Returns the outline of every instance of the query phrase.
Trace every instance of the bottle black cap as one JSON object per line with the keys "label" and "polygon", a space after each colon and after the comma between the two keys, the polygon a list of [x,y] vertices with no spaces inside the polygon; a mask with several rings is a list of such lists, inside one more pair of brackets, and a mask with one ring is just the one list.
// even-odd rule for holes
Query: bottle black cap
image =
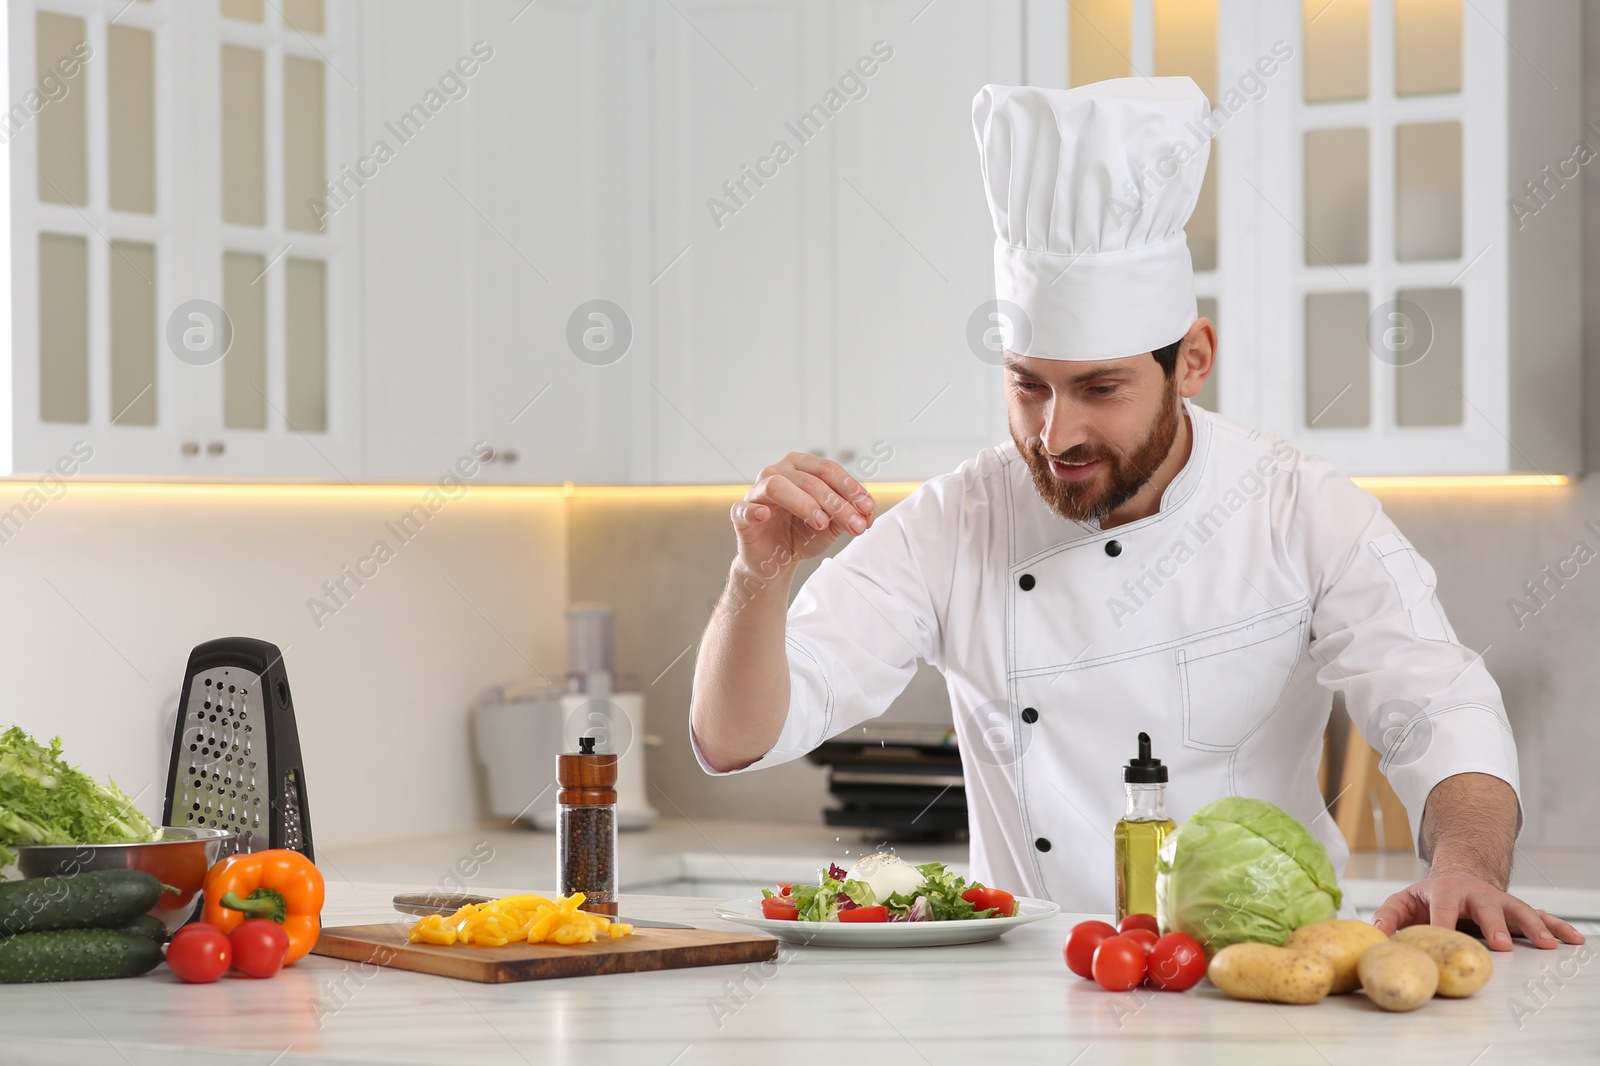
{"label": "bottle black cap", "polygon": [[[587,755],[595,754],[594,748],[596,742],[596,738],[589,736],[579,737],[579,753]],[[1146,746],[1146,754],[1148,749]]]}
{"label": "bottle black cap", "polygon": [[1123,776],[1125,783],[1139,783],[1143,784],[1168,783],[1168,770],[1159,759],[1153,758],[1151,754],[1151,739],[1147,733],[1142,732],[1138,734],[1139,746],[1139,755],[1124,768]]}

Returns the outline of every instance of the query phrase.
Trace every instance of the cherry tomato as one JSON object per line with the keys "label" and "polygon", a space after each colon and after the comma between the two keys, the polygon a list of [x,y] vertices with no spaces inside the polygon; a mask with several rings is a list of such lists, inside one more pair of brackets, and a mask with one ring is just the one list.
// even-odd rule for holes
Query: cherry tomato
{"label": "cherry tomato", "polygon": [[785,897],[790,896],[795,882],[781,881],[776,883],[778,890],[778,894]]}
{"label": "cherry tomato", "polygon": [[1133,929],[1119,935],[1125,936],[1138,942],[1148,957],[1158,940],[1158,935],[1142,927]]}
{"label": "cherry tomato", "polygon": [[290,944],[288,934],[280,924],[268,918],[247,919],[228,934],[233,951],[233,966],[242,973],[252,978],[268,978],[277,973],[284,963]]}
{"label": "cherry tomato", "polygon": [[888,908],[883,905],[860,907],[839,911],[838,916],[841,922],[859,923],[882,922],[888,922]]}
{"label": "cherry tomato", "polygon": [[1159,938],[1149,953],[1147,961],[1148,972],[1147,983],[1158,989],[1172,991],[1184,991],[1194,986],[1206,974],[1207,960],[1201,945],[1193,938],[1185,934],[1174,932]]}
{"label": "cherry tomato", "polygon": [[962,898],[973,905],[979,911],[990,909],[996,910],[993,917],[1011,917],[1015,911],[1015,900],[1012,894],[999,889],[978,886],[968,889],[962,893]]}
{"label": "cherry tomato", "polygon": [[762,899],[762,909],[765,918],[776,920],[798,920],[798,904],[792,897],[780,896]]}
{"label": "cherry tomato", "polygon": [[1146,972],[1146,957],[1144,949],[1137,941],[1125,936],[1118,935],[1104,939],[1094,951],[1092,963],[1093,979],[1104,989],[1118,992],[1130,990],[1136,986],[1144,979]]}
{"label": "cherry tomato", "polygon": [[1127,915],[1118,925],[1117,929],[1119,933],[1126,933],[1134,929],[1146,929],[1160,937],[1159,925],[1154,915],[1140,913]]}
{"label": "cherry tomato", "polygon": [[1064,953],[1067,966],[1075,974],[1086,979],[1092,979],[1092,963],[1094,951],[1104,939],[1118,935],[1116,928],[1106,922],[1091,920],[1078,923],[1072,930],[1065,942]]}
{"label": "cherry tomato", "polygon": [[214,926],[201,922],[196,922],[180,928],[172,937],[167,948],[166,961],[170,969],[182,980],[189,983],[212,983],[228,971],[233,956],[232,947],[228,936]]}

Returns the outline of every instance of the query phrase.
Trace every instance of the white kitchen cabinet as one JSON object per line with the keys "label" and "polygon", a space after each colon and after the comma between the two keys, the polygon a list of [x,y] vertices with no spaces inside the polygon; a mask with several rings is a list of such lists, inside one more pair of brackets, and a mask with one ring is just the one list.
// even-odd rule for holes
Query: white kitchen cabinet
{"label": "white kitchen cabinet", "polygon": [[[359,314],[355,293],[355,227],[350,219],[331,219],[323,228],[307,203],[319,193],[323,167],[346,156],[354,130],[355,56],[345,45],[357,33],[358,9],[338,0],[300,3],[295,26],[273,5],[108,5],[28,0],[8,5],[9,90],[28,116],[8,142],[11,186],[13,468],[22,473],[47,470],[82,441],[94,452],[82,474],[352,480],[360,477]],[[180,355],[184,336],[203,349],[206,334],[232,336],[226,356]]]}
{"label": "white kitchen cabinet", "polygon": [[966,343],[968,318],[992,293],[992,242],[970,118],[970,97],[983,82],[1016,80],[1023,55],[1018,4],[949,3],[922,12],[903,4],[728,3],[708,0],[656,15],[656,260],[683,256],[656,284],[655,481],[747,481],[788,450],[812,450],[840,459],[863,477],[911,481],[949,470],[1005,434],[999,368],[978,358]]}
{"label": "white kitchen cabinet", "polygon": [[[486,482],[626,482],[631,445],[639,431],[634,390],[648,365],[629,286],[641,233],[635,189],[643,146],[629,128],[632,105],[645,86],[626,71],[642,66],[647,39],[622,6],[553,2],[522,9],[486,4],[418,2],[385,7],[395,15],[372,21],[365,44],[369,77],[366,128],[382,131],[464,58],[473,71],[416,138],[403,146],[364,199],[369,313],[368,471],[375,479],[434,478],[475,450],[492,456],[475,477]],[[629,317],[609,316],[611,350],[573,353],[567,326],[579,306],[606,299]]]}

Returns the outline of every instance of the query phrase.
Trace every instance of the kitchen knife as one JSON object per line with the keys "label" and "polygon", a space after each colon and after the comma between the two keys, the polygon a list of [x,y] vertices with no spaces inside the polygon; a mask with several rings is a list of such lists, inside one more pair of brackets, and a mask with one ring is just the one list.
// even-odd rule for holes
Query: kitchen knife
{"label": "kitchen knife", "polygon": [[[407,893],[394,896],[393,905],[397,911],[416,915],[451,914],[463,906],[471,904],[483,904],[493,902],[493,897],[468,894],[434,893]],[[637,928],[676,929],[691,929],[696,927],[662,921],[613,918],[614,921],[624,922]]]}

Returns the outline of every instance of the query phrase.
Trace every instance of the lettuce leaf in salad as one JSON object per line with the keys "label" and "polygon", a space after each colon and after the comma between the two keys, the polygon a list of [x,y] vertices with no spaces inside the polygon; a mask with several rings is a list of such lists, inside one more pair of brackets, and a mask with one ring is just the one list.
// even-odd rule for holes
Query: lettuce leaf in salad
{"label": "lettuce leaf in salad", "polygon": [[[836,921],[841,910],[883,904],[888,908],[891,921],[942,921],[980,919],[996,916],[993,908],[979,910],[961,896],[963,892],[982,885],[976,882],[969,884],[942,863],[935,862],[916,866],[925,881],[915,893],[894,893],[886,899],[878,899],[869,884],[861,881],[845,879],[846,871],[831,862],[828,870],[819,874],[819,884],[794,884],[788,894],[796,901],[799,921]],[[778,896],[777,892],[764,888],[761,892],[766,899]]]}

